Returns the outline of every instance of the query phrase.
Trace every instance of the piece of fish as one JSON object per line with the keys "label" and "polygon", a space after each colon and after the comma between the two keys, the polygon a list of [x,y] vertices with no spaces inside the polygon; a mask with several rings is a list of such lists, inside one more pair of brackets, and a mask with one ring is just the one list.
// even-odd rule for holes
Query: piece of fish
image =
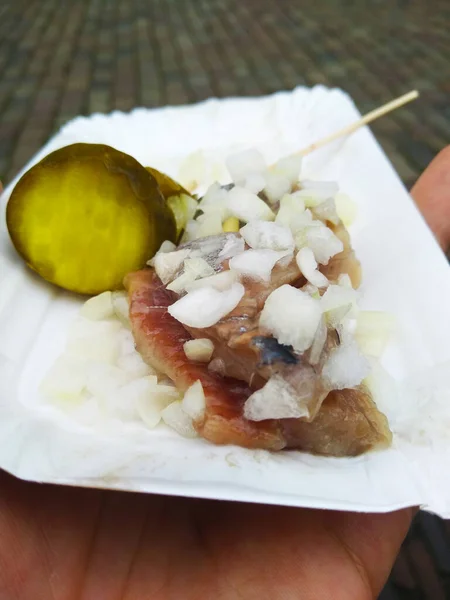
{"label": "piece of fish", "polygon": [[[192,337],[181,324],[168,314],[167,308],[175,299],[174,295],[166,290],[152,270],[146,269],[127,276],[125,283],[130,299],[130,318],[137,349],[145,361],[154,366],[171,378],[180,390],[184,391],[199,379],[204,389],[206,404],[204,417],[193,423],[200,436],[216,444],[235,444],[246,448],[276,450],[286,448],[303,450],[316,454],[334,456],[355,456],[373,448],[389,446],[391,435],[386,418],[377,409],[368,392],[362,388],[349,390],[333,391],[327,396],[314,420],[310,423],[303,419],[284,419],[255,422],[246,420],[243,414],[244,403],[252,391],[245,382],[221,376],[208,370],[207,366],[190,360],[184,355],[183,344]],[[288,352],[285,358],[289,361],[289,351],[268,346],[264,350],[264,356],[270,361],[272,352]]]}
{"label": "piece of fish", "polygon": [[153,271],[148,269],[127,275],[125,283],[130,298],[130,318],[136,346],[144,361],[153,366],[173,380],[179,390],[185,391],[199,379],[205,394],[206,408],[204,418],[194,424],[199,434],[206,439],[219,444],[233,443],[248,448],[263,448],[277,451],[286,445],[277,421],[267,421],[263,423],[250,422],[242,417],[244,404],[251,392],[245,382],[223,377],[208,370],[207,366],[190,360],[186,357],[183,347],[184,343],[192,338],[182,325],[171,316],[166,309],[174,302],[174,295],[166,289]]}

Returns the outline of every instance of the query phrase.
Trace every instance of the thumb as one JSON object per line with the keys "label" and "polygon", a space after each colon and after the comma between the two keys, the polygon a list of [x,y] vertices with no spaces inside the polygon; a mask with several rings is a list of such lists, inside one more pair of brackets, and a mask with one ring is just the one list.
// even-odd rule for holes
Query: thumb
{"label": "thumb", "polygon": [[437,239],[442,248],[446,253],[450,248],[450,146],[446,146],[433,160],[412,188],[411,193],[414,200]]}

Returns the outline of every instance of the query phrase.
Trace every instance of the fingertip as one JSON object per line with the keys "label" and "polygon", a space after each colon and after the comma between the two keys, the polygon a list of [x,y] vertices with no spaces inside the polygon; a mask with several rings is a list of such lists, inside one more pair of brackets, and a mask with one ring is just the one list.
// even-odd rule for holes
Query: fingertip
{"label": "fingertip", "polygon": [[415,202],[437,239],[443,250],[447,252],[450,247],[450,146],[447,146],[435,157],[410,191]]}

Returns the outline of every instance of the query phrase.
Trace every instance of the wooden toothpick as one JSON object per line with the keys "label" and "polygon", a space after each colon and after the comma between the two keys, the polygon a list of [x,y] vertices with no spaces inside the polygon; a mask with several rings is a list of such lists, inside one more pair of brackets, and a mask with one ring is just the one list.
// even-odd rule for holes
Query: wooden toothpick
{"label": "wooden toothpick", "polygon": [[361,127],[394,110],[416,99],[419,95],[417,89],[401,96],[368,113],[359,120],[308,146],[296,154],[304,156],[325,145],[339,138],[354,132]]}

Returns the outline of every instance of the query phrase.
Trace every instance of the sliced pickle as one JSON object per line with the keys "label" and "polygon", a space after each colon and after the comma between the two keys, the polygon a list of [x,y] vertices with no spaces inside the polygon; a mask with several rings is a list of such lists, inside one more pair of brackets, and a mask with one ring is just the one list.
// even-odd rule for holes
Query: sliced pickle
{"label": "sliced pickle", "polygon": [[174,195],[185,194],[190,196],[191,194],[180,184],[167,175],[151,167],[145,167],[148,172],[155,178],[160,190],[162,194],[166,200],[170,197]]}
{"label": "sliced pickle", "polygon": [[174,216],[164,200],[155,178],[132,157],[106,145],[79,143],[55,151],[25,173],[14,188],[7,207],[7,225],[14,246],[29,266],[46,280],[68,290],[83,294],[97,294],[107,290],[120,290],[125,275],[144,266],[147,260],[153,256],[164,240],[176,241],[176,226]]}

